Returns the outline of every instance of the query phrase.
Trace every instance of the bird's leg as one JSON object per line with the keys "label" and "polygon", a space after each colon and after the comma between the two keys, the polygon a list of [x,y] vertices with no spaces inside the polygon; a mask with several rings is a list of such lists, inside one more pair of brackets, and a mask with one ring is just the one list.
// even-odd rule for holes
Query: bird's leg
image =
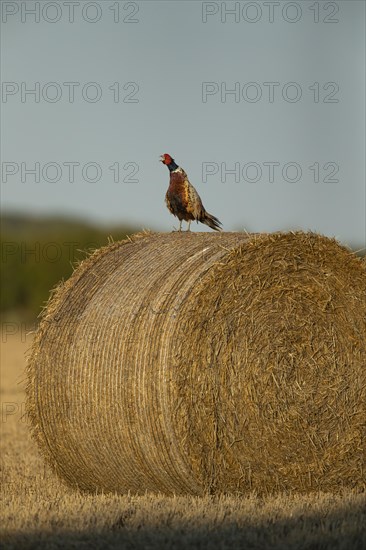
{"label": "bird's leg", "polygon": [[179,230],[177,231],[181,232],[182,226],[182,220],[179,220]]}
{"label": "bird's leg", "polygon": [[188,221],[188,226],[187,231],[190,232],[190,230],[191,220]]}

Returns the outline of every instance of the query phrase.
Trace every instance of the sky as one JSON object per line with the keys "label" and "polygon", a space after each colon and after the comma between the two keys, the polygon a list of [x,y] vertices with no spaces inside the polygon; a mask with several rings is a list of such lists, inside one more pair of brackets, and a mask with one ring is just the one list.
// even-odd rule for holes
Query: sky
{"label": "sky", "polygon": [[[1,1],[1,169],[2,211],[41,215],[65,215],[103,224],[132,224],[138,228],[169,231],[178,225],[165,206],[164,199],[169,179],[168,169],[159,162],[160,154],[168,152],[185,171],[200,195],[207,210],[221,220],[226,231],[271,232],[281,230],[310,230],[334,237],[355,248],[366,247],[365,148],[365,5],[364,1],[233,2],[169,1],[29,1]],[[205,226],[192,224],[193,231],[207,230]]]}

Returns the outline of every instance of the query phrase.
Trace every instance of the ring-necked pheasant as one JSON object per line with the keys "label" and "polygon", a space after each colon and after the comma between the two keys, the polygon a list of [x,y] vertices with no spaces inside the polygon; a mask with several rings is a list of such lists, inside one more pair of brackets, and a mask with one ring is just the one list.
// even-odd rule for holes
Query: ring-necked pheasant
{"label": "ring-necked pheasant", "polygon": [[221,223],[217,218],[206,211],[202,203],[201,199],[196,190],[189,181],[187,175],[183,169],[177,165],[172,157],[168,154],[164,154],[160,157],[160,161],[168,167],[170,174],[170,182],[165,199],[167,206],[170,212],[180,220],[179,231],[181,231],[182,221],[188,221],[188,227],[187,231],[190,231],[190,226],[192,219],[205,224],[217,231],[221,230]]}

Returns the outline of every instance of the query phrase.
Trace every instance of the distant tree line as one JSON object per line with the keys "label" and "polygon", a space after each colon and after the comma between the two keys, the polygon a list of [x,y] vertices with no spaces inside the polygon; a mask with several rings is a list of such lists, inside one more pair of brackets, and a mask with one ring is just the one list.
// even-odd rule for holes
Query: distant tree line
{"label": "distant tree line", "polygon": [[84,259],[89,251],[107,244],[109,239],[118,240],[125,238],[129,234],[136,231],[130,227],[114,227],[105,229],[80,222],[59,218],[35,219],[14,215],[2,216],[1,225],[1,288],[0,307],[2,314],[16,313],[28,318],[32,318],[38,315],[48,299],[50,290],[61,280],[69,277],[78,261]]}

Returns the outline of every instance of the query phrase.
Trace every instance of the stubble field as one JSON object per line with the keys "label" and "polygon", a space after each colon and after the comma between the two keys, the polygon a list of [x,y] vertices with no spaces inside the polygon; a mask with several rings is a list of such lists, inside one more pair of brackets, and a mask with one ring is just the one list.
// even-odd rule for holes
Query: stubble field
{"label": "stubble field", "polygon": [[333,550],[366,548],[366,496],[349,491],[342,494],[284,495],[262,498],[253,494],[247,497],[224,496],[220,497],[167,497],[147,494],[139,497],[131,495],[87,495],[70,489],[55,477],[45,465],[29,435],[24,406],[24,376],[25,354],[31,342],[29,337],[3,335],[1,341],[1,406],[2,412],[1,433],[1,542],[3,548],[147,548],[151,549],[180,548],[312,549]]}

